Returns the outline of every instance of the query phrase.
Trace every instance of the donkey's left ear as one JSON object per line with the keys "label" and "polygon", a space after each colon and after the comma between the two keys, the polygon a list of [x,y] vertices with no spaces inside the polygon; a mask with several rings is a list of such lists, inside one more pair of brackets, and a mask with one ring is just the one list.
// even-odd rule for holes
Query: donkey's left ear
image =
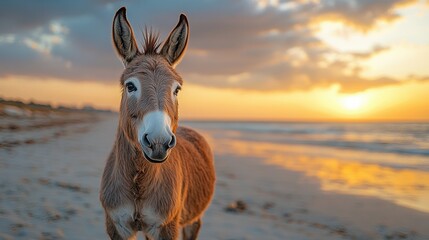
{"label": "donkey's left ear", "polygon": [[179,21],[176,27],[174,28],[165,41],[163,46],[161,50],[161,55],[163,55],[171,65],[174,69],[183,57],[188,44],[189,34],[189,26],[187,18],[184,14],[181,14]]}

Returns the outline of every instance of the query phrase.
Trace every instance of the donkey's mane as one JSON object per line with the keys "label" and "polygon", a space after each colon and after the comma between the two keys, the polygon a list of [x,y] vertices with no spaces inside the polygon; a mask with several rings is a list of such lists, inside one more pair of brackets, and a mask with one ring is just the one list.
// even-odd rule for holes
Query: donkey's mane
{"label": "donkey's mane", "polygon": [[154,31],[152,28],[149,28],[149,30],[146,26],[143,33],[142,31],[144,41],[143,46],[143,50],[145,55],[153,55],[158,54],[158,50],[160,46],[159,37],[159,33]]}

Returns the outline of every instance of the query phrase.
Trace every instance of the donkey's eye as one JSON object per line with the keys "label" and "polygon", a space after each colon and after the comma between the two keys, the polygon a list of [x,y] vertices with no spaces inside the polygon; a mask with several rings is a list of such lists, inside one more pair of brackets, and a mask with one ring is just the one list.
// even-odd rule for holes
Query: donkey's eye
{"label": "donkey's eye", "polygon": [[178,86],[177,87],[173,93],[176,97],[177,96],[179,91],[182,89],[180,88],[182,87]]}
{"label": "donkey's eye", "polygon": [[129,93],[132,92],[136,91],[137,89],[133,83],[131,82],[127,82],[126,85],[127,90]]}

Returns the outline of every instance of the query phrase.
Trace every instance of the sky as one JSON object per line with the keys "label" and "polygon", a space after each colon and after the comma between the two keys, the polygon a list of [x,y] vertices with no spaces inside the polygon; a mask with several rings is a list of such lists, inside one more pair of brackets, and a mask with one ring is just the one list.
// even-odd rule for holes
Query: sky
{"label": "sky", "polygon": [[177,22],[181,12],[188,16],[191,35],[186,55],[177,70],[185,82],[179,97],[181,119],[284,120],[314,120],[429,121],[429,1],[419,0],[385,0],[381,1],[361,0],[300,0],[292,1],[270,0],[231,0],[111,1],[107,0],[43,1],[10,0],[2,2],[0,13],[0,97],[48,103],[55,105],[79,106],[88,105],[115,110],[119,109],[120,95],[119,77],[124,69],[112,46],[111,26],[114,13],[122,6],[127,7],[127,14],[139,42],[143,42],[141,31],[147,26],[157,30],[163,40]]}

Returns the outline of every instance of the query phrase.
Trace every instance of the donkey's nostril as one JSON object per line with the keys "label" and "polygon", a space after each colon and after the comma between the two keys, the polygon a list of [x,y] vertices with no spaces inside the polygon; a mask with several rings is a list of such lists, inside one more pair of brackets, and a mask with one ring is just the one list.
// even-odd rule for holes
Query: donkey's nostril
{"label": "donkey's nostril", "polygon": [[148,138],[148,134],[144,134],[143,139],[143,145],[146,147],[151,148],[151,144]]}
{"label": "donkey's nostril", "polygon": [[172,135],[170,142],[168,143],[168,147],[171,148],[173,148],[176,144],[176,139],[175,135]]}

